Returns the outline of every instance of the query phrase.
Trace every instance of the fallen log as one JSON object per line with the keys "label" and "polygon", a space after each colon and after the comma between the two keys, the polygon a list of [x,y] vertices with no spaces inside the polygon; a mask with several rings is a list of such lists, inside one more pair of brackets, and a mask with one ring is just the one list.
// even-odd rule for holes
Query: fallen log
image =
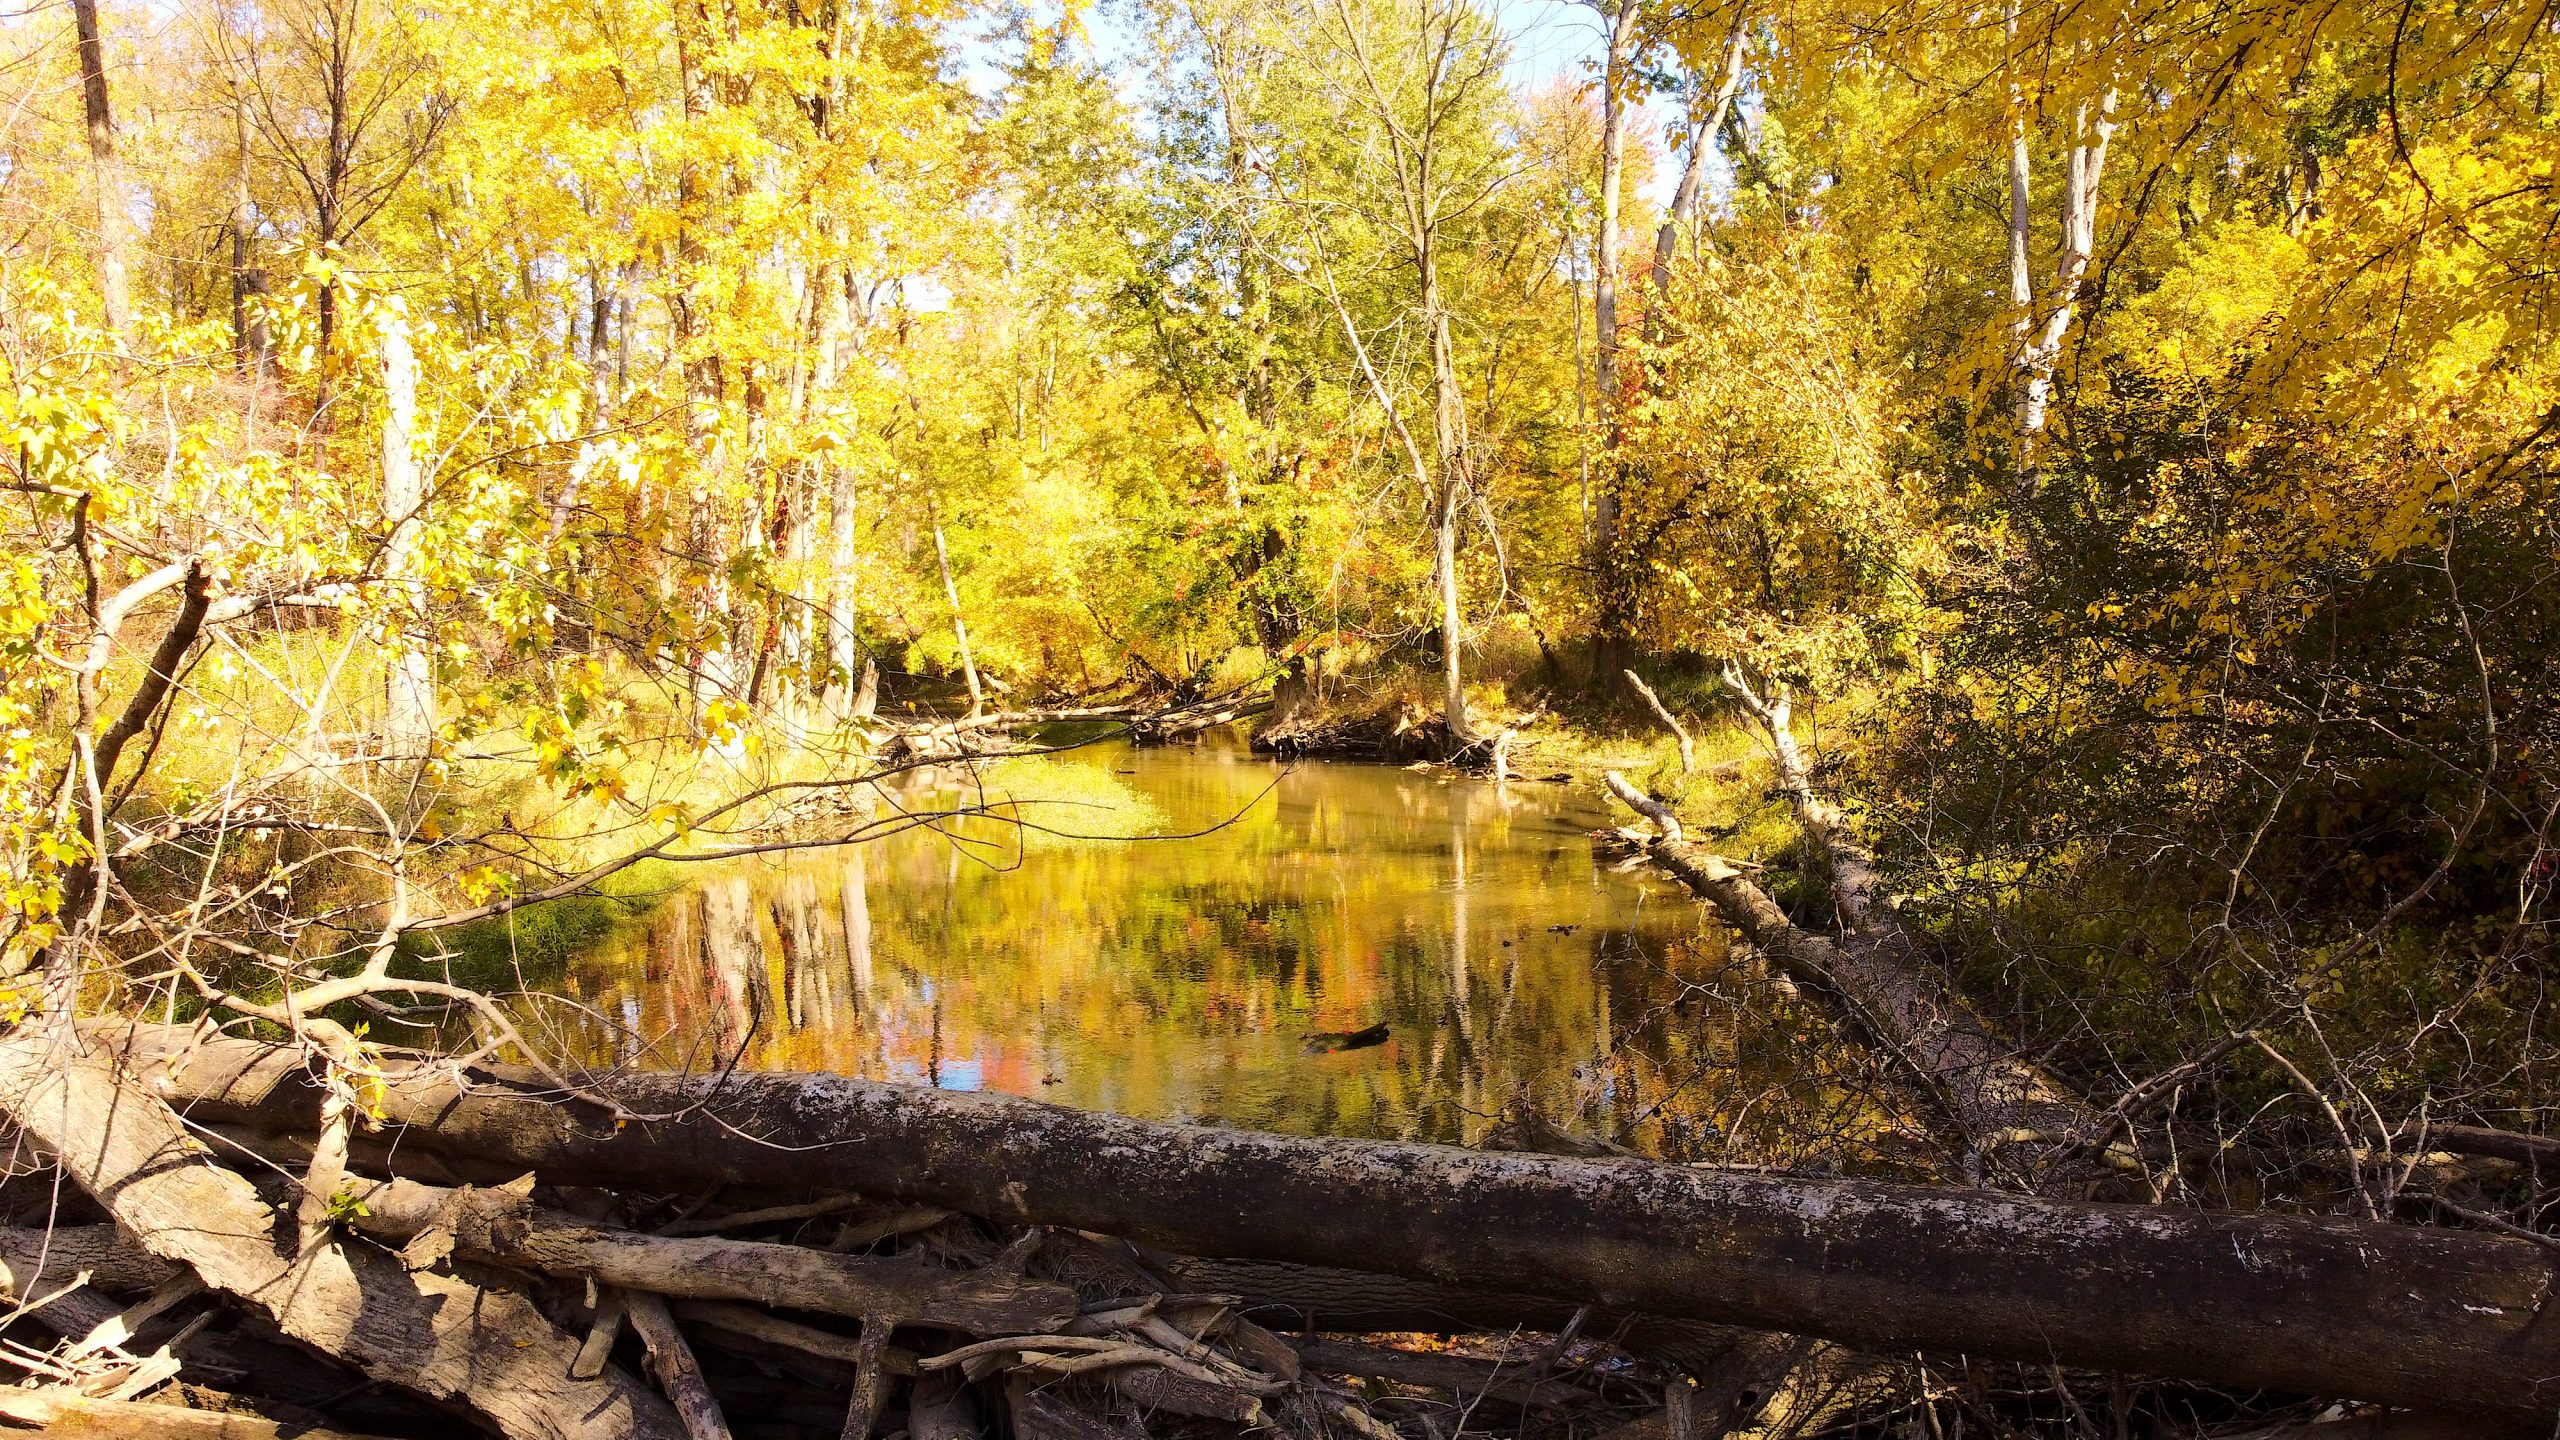
{"label": "fallen log", "polygon": [[[1581,1307],[1573,1301],[1509,1294],[1334,1267],[1222,1258],[1168,1257],[1167,1274],[1192,1291],[1238,1295],[1243,1313],[1281,1329],[1346,1333],[1528,1330],[1549,1333],[1564,1331]],[[1691,1374],[1707,1374],[1749,1337],[1734,1327],[1596,1307],[1584,1322],[1582,1333]]]}
{"label": "fallen log", "polygon": [[878,758],[891,761],[920,761],[963,758],[1003,752],[1010,747],[1001,735],[988,742],[972,738],[989,732],[1014,730],[1049,724],[1080,722],[1143,722],[1144,711],[1133,705],[975,713],[948,720],[901,726],[885,739],[878,752]]}
{"label": "fallen log", "polygon": [[0,1108],[128,1233],[159,1257],[191,1266],[205,1281],[266,1315],[285,1334],[345,1360],[374,1379],[461,1409],[515,1440],[671,1440],[680,1433],[666,1404],[619,1370],[586,1382],[568,1378],[576,1345],[522,1296],[431,1273],[412,1273],[370,1245],[323,1243],[297,1249],[280,1243],[280,1219],[244,1177],[221,1167],[170,1111],[120,1072],[116,1057],[84,1035],[28,1025],[0,1040]]}
{"label": "fallen log", "polygon": [[2420,1145],[2426,1150],[2506,1161],[2550,1174],[2560,1174],[2560,1138],[2468,1125],[2441,1124],[2406,1128],[2394,1136],[2397,1142]]}
{"label": "fallen log", "polygon": [[[1661,833],[1645,844],[1654,863],[1710,902],[1732,928],[1791,973],[1837,996],[1872,1038],[1940,1099],[1950,1119],[1977,1157],[2032,1148],[2041,1160],[2056,1160],[2102,1142],[2111,1126],[2050,1073],[2022,1058],[1941,984],[1902,939],[1897,943],[1843,944],[1801,929],[1734,862],[1689,843],[1675,815],[1612,770],[1603,779],[1616,797],[1655,823]],[[2028,1189],[2040,1189],[2052,1176],[2024,1173]],[[2102,1152],[2117,1159],[2130,1159],[2119,1149]]]}
{"label": "fallen log", "polygon": [[1162,744],[1190,737],[1212,728],[1268,713],[1274,707],[1272,698],[1265,695],[1206,703],[1135,720],[1130,727],[1132,739],[1142,745]]}
{"label": "fallen log", "polygon": [[[1791,727],[1791,702],[1784,685],[1772,685],[1764,698],[1739,664],[1727,662],[1721,676],[1726,689],[1760,726],[1771,745],[1778,787],[1807,839],[1817,848],[1839,923],[1832,988],[1853,1007],[1888,1048],[1921,1071],[1923,1079],[1945,1097],[1971,1148],[1968,1165],[1993,1164],[2035,1191],[2083,1181],[2092,1152],[2105,1155],[2122,1168],[2141,1169],[2127,1148],[2104,1149],[2113,1138],[2113,1124],[2042,1067],[2029,1063],[1999,1039],[1936,977],[1893,907],[1881,872],[1840,806],[1819,795]],[[1623,799],[1630,788],[1612,771],[1610,785]],[[1721,910],[1727,901],[1710,894]]]}
{"label": "fallen log", "polygon": [[423,1234],[444,1233],[458,1254],[635,1291],[694,1299],[745,1301],[857,1318],[874,1317],[985,1334],[1056,1330],[1076,1314],[1076,1298],[1067,1287],[990,1270],[960,1271],[785,1245],[707,1237],[648,1236],[598,1226],[558,1212],[540,1210],[518,1196],[512,1213],[498,1211],[493,1191],[436,1187],[397,1180],[352,1185],[348,1194],[362,1206],[350,1223],[361,1232],[404,1246]]}
{"label": "fallen log", "polygon": [[[2041,1200],[1996,1192],[1719,1171],[1625,1160],[1597,1162],[1378,1141],[1326,1140],[1141,1121],[1012,1098],[898,1087],[827,1075],[617,1075],[606,1081],[626,1115],[556,1098],[528,1074],[389,1065],[380,1107],[401,1148],[474,1155],[568,1183],[665,1186],[768,1181],[780,1166],[810,1189],[857,1189],[1005,1220],[1104,1231],[1181,1252],[1322,1264],[1353,1258],[1384,1273],[1824,1338],[1873,1351],[1932,1350],[2359,1399],[2547,1426],[2560,1409],[2560,1330],[2537,1321],[2560,1276],[2560,1255],[2520,1238],[2325,1218]],[[170,1055],[158,1083],[195,1117],[277,1131],[315,1127],[321,1096],[297,1061],[251,1042],[218,1041]]]}
{"label": "fallen log", "polygon": [[1576,1396],[1575,1387],[1563,1381],[1534,1374],[1524,1365],[1455,1354],[1417,1352],[1359,1343],[1318,1339],[1297,1342],[1298,1357],[1307,1369],[1324,1374],[1360,1376],[1429,1388],[1450,1390],[1462,1397],[1482,1396],[1522,1407],[1558,1408]]}
{"label": "fallen log", "polygon": [[367,1440],[347,1432],[279,1422],[261,1416],[148,1403],[91,1399],[64,1388],[0,1391],[0,1432],[24,1428],[66,1437],[92,1437],[96,1440],[130,1437],[134,1440]]}
{"label": "fallen log", "polygon": [[1104,706],[1036,709],[1008,712],[992,712],[948,722],[948,729],[967,730],[998,728],[1021,728],[1049,724],[1117,721],[1128,720],[1145,713],[1135,703]]}
{"label": "fallen log", "polygon": [[150,1253],[120,1235],[112,1224],[58,1226],[48,1230],[0,1226],[0,1297],[23,1303],[86,1272],[92,1285],[120,1293],[152,1290],[179,1273],[181,1268]]}

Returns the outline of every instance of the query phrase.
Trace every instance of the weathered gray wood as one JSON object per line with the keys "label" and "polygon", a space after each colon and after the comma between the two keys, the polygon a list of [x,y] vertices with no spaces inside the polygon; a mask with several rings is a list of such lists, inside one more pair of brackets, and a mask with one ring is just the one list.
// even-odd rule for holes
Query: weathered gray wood
{"label": "weathered gray wood", "polygon": [[390,1243],[403,1243],[430,1228],[454,1224],[454,1247],[459,1253],[636,1291],[689,1298],[745,1301],[854,1317],[887,1317],[897,1322],[939,1325],[981,1334],[1030,1333],[1062,1328],[1077,1310],[1074,1292],[1062,1285],[993,1270],[950,1271],[901,1260],[845,1255],[805,1247],[711,1237],[651,1236],[603,1227],[517,1199],[521,1213],[490,1214],[493,1190],[450,1190],[396,1180],[361,1184],[352,1191],[368,1212],[353,1219],[356,1229]]}
{"label": "weathered gray wood", "polygon": [[[2548,1421],[2560,1406],[2560,1327],[2537,1322],[2560,1274],[2560,1255],[2523,1239],[2315,1217],[2051,1201],[1993,1192],[1288,1136],[1147,1122],[1018,1099],[884,1085],[831,1075],[615,1076],[611,1084],[631,1113],[675,1117],[618,1124],[596,1107],[546,1099],[533,1078],[392,1067],[382,1106],[401,1146],[545,1171],[572,1183],[700,1184],[769,1181],[781,1165],[807,1187],[858,1189],[983,1215],[1117,1233],[1176,1252],[1363,1267],[1407,1277],[1815,1336],[1874,1351],[1943,1350]],[[292,1131],[314,1125],[318,1103],[307,1075],[244,1041],[200,1046],[165,1082],[199,1117]]]}
{"label": "weathered gray wood", "polygon": [[712,1394],[688,1343],[675,1323],[663,1298],[653,1294],[632,1291],[623,1297],[626,1316],[648,1351],[650,1367],[679,1417],[688,1440],[732,1440],[723,1411]]}
{"label": "weathered gray wood", "polygon": [[371,1377],[462,1408],[518,1440],[675,1440],[673,1413],[631,1378],[616,1371],[586,1383],[568,1378],[576,1344],[518,1294],[479,1288],[452,1277],[410,1272],[368,1245],[321,1244],[297,1251],[281,1240],[278,1217],[242,1175],[222,1167],[150,1093],[120,1076],[116,1058],[79,1035],[26,1026],[0,1041],[0,1108],[147,1250],[192,1267],[206,1282],[265,1314],[284,1333],[356,1365]]}
{"label": "weathered gray wood", "polygon": [[173,1405],[90,1399],[61,1386],[27,1390],[0,1390],[0,1431],[28,1425],[53,1433],[91,1437],[101,1440],[130,1436],[135,1440],[366,1440],[348,1432],[283,1423],[250,1414],[182,1408]]}

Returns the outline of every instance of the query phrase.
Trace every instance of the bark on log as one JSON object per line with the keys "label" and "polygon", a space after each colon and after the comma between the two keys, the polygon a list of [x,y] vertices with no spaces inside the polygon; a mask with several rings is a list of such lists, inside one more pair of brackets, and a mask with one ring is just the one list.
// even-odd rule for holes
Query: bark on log
{"label": "bark on log", "polygon": [[0,1391],[0,1431],[27,1427],[70,1440],[88,1436],[98,1440],[223,1440],[367,1440],[349,1432],[282,1423],[256,1415],[175,1407],[171,1405],[90,1399],[62,1387],[39,1390]]}
{"label": "bark on log", "polygon": [[[1579,1307],[1574,1301],[1510,1294],[1332,1267],[1250,1260],[1179,1257],[1167,1262],[1169,1276],[1195,1292],[1238,1295],[1245,1314],[1288,1331],[1320,1330],[1347,1333],[1533,1330],[1552,1334],[1568,1326]],[[1586,1319],[1581,1333],[1695,1375],[1708,1373],[1749,1336],[1732,1326],[1597,1308]]]}
{"label": "bark on log", "polygon": [[152,1290],[180,1273],[182,1268],[141,1248],[110,1225],[56,1226],[49,1230],[10,1227],[0,1228],[0,1297],[20,1302],[35,1298],[87,1271],[92,1286],[108,1291],[135,1293]]}
{"label": "bark on log", "polygon": [[81,1037],[27,1026],[0,1041],[0,1107],[147,1250],[193,1267],[205,1281],[263,1312],[284,1333],[356,1365],[368,1375],[473,1413],[507,1436],[535,1440],[672,1440],[680,1433],[666,1404],[619,1371],[585,1383],[567,1378],[577,1346],[520,1296],[433,1274],[412,1274],[368,1245],[327,1243],[297,1252],[279,1241],[278,1217],[244,1177],[221,1167],[164,1106],[118,1072],[116,1058]]}
{"label": "bark on log", "polygon": [[1320,1339],[1298,1342],[1300,1362],[1309,1370],[1325,1374],[1362,1376],[1451,1391],[1463,1398],[1480,1395],[1517,1406],[1559,1408],[1577,1397],[1576,1388],[1566,1382],[1532,1375],[1529,1366],[1455,1354],[1414,1352],[1364,1344]]}
{"label": "bark on log", "polygon": [[[1176,1251],[1318,1264],[1355,1257],[1387,1274],[1816,1336],[1875,1351],[1919,1349],[2186,1378],[2547,1423],[2560,1411],[2560,1329],[2536,1322],[2560,1277],[2560,1255],[2509,1237],[2319,1218],[2039,1200],[1992,1192],[1708,1170],[1631,1161],[1589,1162],[1389,1142],[1316,1139],[1148,1122],[999,1096],[896,1087],[828,1075],[614,1076],[613,1091],[638,1119],[621,1126],[594,1107],[546,1100],[531,1076],[456,1082],[450,1069],[390,1067],[382,1106],[403,1147],[469,1153],[581,1183],[684,1184],[769,1180],[781,1163],[808,1187],[860,1189],[990,1216],[1115,1233]],[[164,1085],[202,1118],[296,1130],[315,1125],[319,1098],[303,1071],[248,1042],[209,1042],[178,1058]]]}
{"label": "bark on log", "polygon": [[626,1316],[647,1349],[649,1364],[674,1407],[689,1440],[733,1440],[726,1419],[684,1337],[676,1325],[663,1298],[655,1294],[628,1291],[623,1297]]}
{"label": "bark on log", "polygon": [[[1837,996],[1874,1040],[1935,1093],[1970,1148],[1997,1161],[2005,1150],[2032,1161],[2057,1162],[2105,1133],[2106,1122],[2045,1070],[2024,1060],[1942,985],[1895,928],[1892,941],[1870,935],[1870,943],[1838,943],[1801,929],[1731,861],[1687,842],[1676,818],[1613,770],[1604,777],[1611,792],[1664,831],[1646,846],[1654,863],[1715,906],[1727,923],[1791,973]],[[2018,1168],[2029,1189],[2042,1189],[2049,1178],[2033,1163]]]}
{"label": "bark on log", "polygon": [[984,1334],[1042,1332],[1062,1328],[1077,1313],[1076,1297],[1067,1287],[992,1270],[959,1271],[928,1268],[907,1261],[846,1255],[797,1246],[707,1237],[660,1237],[607,1229],[558,1212],[538,1210],[517,1196],[518,1210],[505,1212],[491,1190],[452,1190],[397,1180],[356,1186],[352,1192],[368,1212],[353,1219],[355,1229],[399,1245],[431,1230],[446,1231],[464,1256],[590,1279],[624,1290],[697,1299],[734,1300],[855,1317],[881,1317]]}

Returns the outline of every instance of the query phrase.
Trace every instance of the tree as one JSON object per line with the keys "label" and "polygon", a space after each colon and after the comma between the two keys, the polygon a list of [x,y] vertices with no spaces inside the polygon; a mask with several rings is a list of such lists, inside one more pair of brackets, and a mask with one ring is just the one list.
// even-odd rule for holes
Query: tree
{"label": "tree", "polygon": [[131,344],[131,314],[126,255],[130,227],[126,176],[118,147],[96,0],[73,0],[79,67],[95,198],[97,274],[106,328],[126,344]]}
{"label": "tree", "polygon": [[[1316,212],[1309,224],[1321,280],[1374,399],[1396,432],[1429,515],[1440,637],[1444,719],[1454,741],[1472,739],[1463,679],[1464,626],[1458,568],[1460,528],[1479,485],[1466,397],[1459,375],[1451,302],[1444,280],[1446,240],[1457,223],[1489,200],[1510,175],[1507,155],[1489,143],[1488,125],[1498,96],[1503,53],[1496,30],[1465,0],[1329,0],[1319,15],[1326,43],[1338,47],[1332,93],[1338,114],[1351,128],[1355,189],[1299,197]],[[1400,398],[1364,340],[1343,295],[1335,258],[1325,250],[1321,210],[1337,205],[1377,229],[1411,277],[1398,320],[1418,331],[1429,392],[1430,455],[1426,458]]]}

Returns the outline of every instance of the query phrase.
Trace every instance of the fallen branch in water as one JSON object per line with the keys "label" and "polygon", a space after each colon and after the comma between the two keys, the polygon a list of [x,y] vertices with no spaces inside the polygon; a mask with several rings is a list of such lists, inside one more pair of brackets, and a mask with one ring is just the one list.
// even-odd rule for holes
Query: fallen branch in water
{"label": "fallen branch in water", "polygon": [[[1843,944],[1801,929],[1734,862],[1689,843],[1677,817],[1614,770],[1603,777],[1613,795],[1654,823],[1661,833],[1643,845],[1654,863],[1711,903],[1729,925],[1787,970],[1838,997],[1872,1038],[1936,1095],[1975,1156],[1997,1157],[2006,1152],[2028,1152],[2037,1160],[2059,1163],[2087,1153],[2112,1127],[2045,1069],[2023,1059],[1953,995],[1903,942],[1893,946]],[[2071,1181],[2072,1175],[2047,1176],[2032,1164],[2019,1167],[2032,1190]],[[2140,1168],[2130,1153],[2116,1146],[2102,1151],[2113,1163]]]}

